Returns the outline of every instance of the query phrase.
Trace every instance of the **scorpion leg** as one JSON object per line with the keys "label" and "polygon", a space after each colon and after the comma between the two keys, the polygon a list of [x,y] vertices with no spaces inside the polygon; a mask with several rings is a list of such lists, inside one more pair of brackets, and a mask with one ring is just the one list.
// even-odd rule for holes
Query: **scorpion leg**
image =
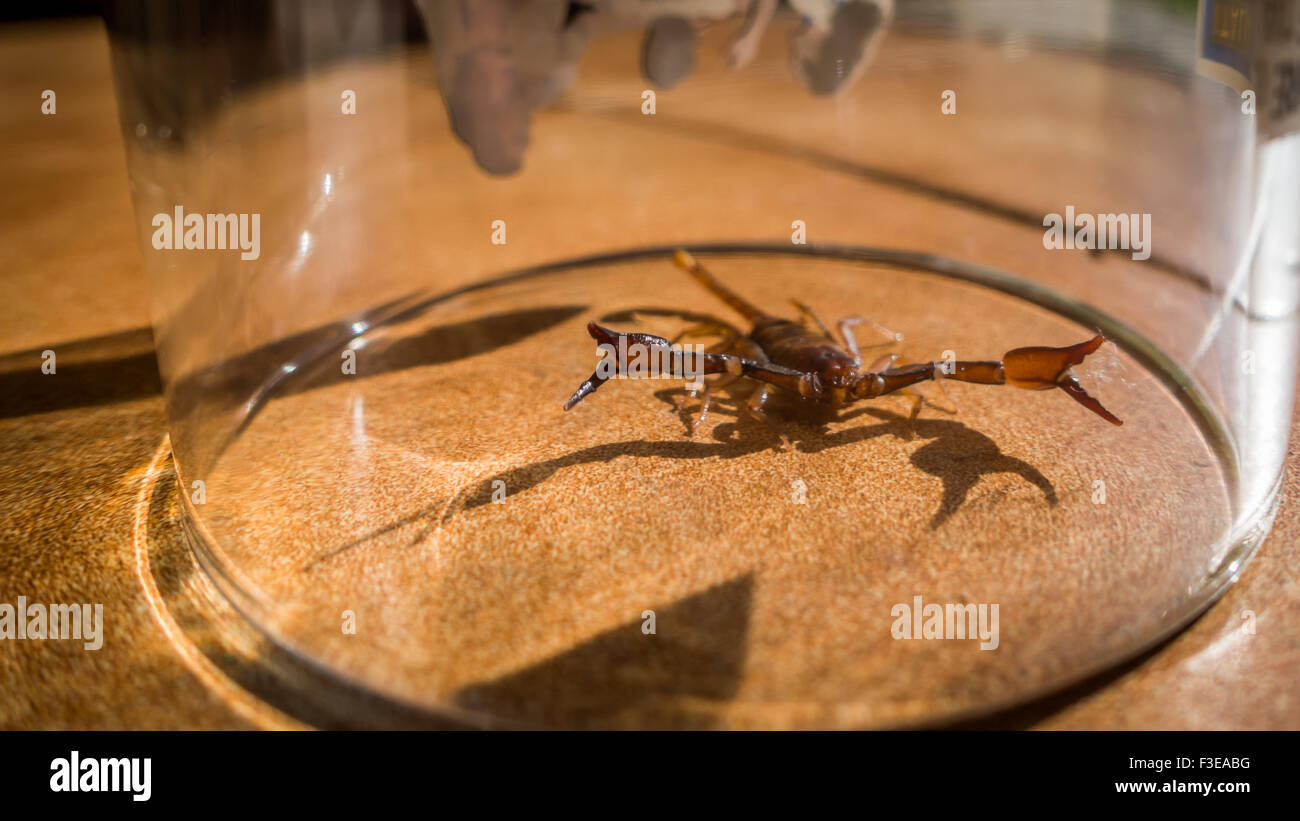
{"label": "scorpion leg", "polygon": [[[711,384],[701,382],[702,388],[691,385],[686,388],[687,395],[693,398],[699,393],[703,392],[703,398],[697,417],[688,425],[688,435],[692,437],[706,420],[711,404],[711,389],[724,387],[741,378],[731,374],[724,374]],[[761,351],[748,337],[718,323],[712,327],[727,331],[726,338],[708,348],[707,353],[729,353],[734,349],[747,343],[761,355]],[[707,327],[706,323],[686,329],[675,337],[675,341],[691,334],[695,331]],[[676,403],[678,414],[684,414],[684,402],[680,398]],[[706,336],[715,334],[700,331],[699,335]]]}
{"label": "scorpion leg", "polygon": [[[745,410],[755,419],[761,422],[777,435],[780,441],[777,450],[787,450],[790,446],[789,439],[774,423],[765,408],[773,389],[771,384],[758,381],[753,392],[745,402]],[[758,343],[748,336],[742,336],[736,342],[735,350],[744,359],[760,363],[766,363],[770,361],[767,355]],[[729,380],[741,378],[738,376],[723,377]]]}
{"label": "scorpion leg", "polygon": [[786,434],[775,425],[765,409],[766,404],[770,397],[772,388],[765,384],[759,384],[754,392],[746,402],[746,409],[750,415],[768,427],[779,439],[779,444],[775,450],[782,451],[789,450],[791,446],[790,441]]}
{"label": "scorpion leg", "polygon": [[[731,374],[725,374],[718,378],[713,384],[703,383],[701,404],[698,414],[688,428],[688,435],[692,436],[696,433],[706,420],[711,406],[712,394],[712,388],[720,388],[730,384],[740,378]],[[727,353],[739,343],[741,336],[730,336],[717,345],[710,347],[708,353]],[[693,398],[696,394],[696,387],[688,387],[687,391]]]}
{"label": "scorpion leg", "polygon": [[715,336],[720,337],[725,344],[742,334],[734,327],[719,321],[707,321],[688,326],[670,340],[670,344],[677,344],[685,339],[702,338]]}
{"label": "scorpion leg", "polygon": [[[770,384],[759,382],[745,404],[745,410],[754,418],[761,422],[777,434],[780,440],[779,450],[788,449],[790,444],[785,434],[778,429],[765,409],[766,404],[770,398],[773,388]],[[744,358],[759,362],[769,362],[766,352],[751,338],[745,337],[737,344],[737,350]]]}
{"label": "scorpion leg", "polygon": [[900,356],[898,353],[886,354],[874,361],[868,370],[869,373],[876,373],[893,368]]}
{"label": "scorpion leg", "polygon": [[951,407],[951,409],[941,407],[928,400],[927,401],[931,406],[943,412],[955,415],[960,413],[960,407],[958,403],[948,392],[945,383],[946,373],[941,370],[935,377],[935,382],[944,399]]}
{"label": "scorpion leg", "polygon": [[838,326],[846,350],[853,356],[855,367],[861,368],[861,350],[854,329],[857,325],[868,324],[884,336],[888,337],[887,341],[864,346],[868,349],[901,345],[903,341],[903,335],[892,331],[874,320],[868,319],[858,315],[854,315],[840,319]]}
{"label": "scorpion leg", "polygon": [[862,361],[861,352],[853,327],[862,323],[862,318],[857,316],[842,318],[839,322],[839,329],[846,349],[852,357],[855,369],[861,370]]}
{"label": "scorpion leg", "polygon": [[[762,348],[748,336],[740,335],[727,340],[725,347],[719,346],[709,349],[709,353],[726,354],[735,351],[741,358],[766,363],[768,359]],[[694,435],[705,420],[710,406],[710,387],[717,388],[729,385],[743,377],[729,372],[722,375],[710,385],[705,385],[703,402],[698,416],[690,428],[690,435]],[[746,404],[746,408],[757,418],[770,424],[770,422],[760,407],[766,402],[768,387],[760,384],[758,391],[752,394]]]}
{"label": "scorpion leg", "polygon": [[[945,399],[954,407],[950,409],[936,404],[915,388],[905,387],[898,391],[909,397],[912,401],[911,411],[909,415],[909,421],[914,421],[920,413],[923,405],[927,405],[943,412],[951,414],[957,413],[957,404],[947,392],[940,374],[941,370],[934,374],[934,379]],[[867,372],[871,373],[880,373],[894,368],[901,356],[897,353],[885,354],[873,362]]]}
{"label": "scorpion leg", "polygon": [[[766,411],[765,407],[771,395],[772,387],[768,384],[760,382],[745,404],[746,409],[750,415],[776,431],[781,440],[782,449],[788,448],[789,443],[785,435],[779,431]],[[770,361],[760,345],[749,337],[745,337],[742,343],[738,347],[745,358],[763,362]]]}
{"label": "scorpion leg", "polygon": [[[855,315],[840,320],[840,330],[845,339],[846,345],[855,357],[855,362],[860,368],[860,355],[852,328],[857,325],[866,322],[893,340],[868,346],[868,349],[878,347],[900,345],[903,340],[903,335],[892,331],[877,322]],[[946,413],[956,413],[956,403],[948,393],[941,378],[936,373],[935,380],[944,398],[953,406],[953,410],[937,405],[918,390],[911,388],[905,388],[900,391],[912,400],[909,416],[909,424],[917,418],[924,405],[928,405]],[[900,355],[897,351],[882,356],[873,362],[868,371],[875,374],[893,368],[899,361]]]}
{"label": "scorpion leg", "polygon": [[[898,390],[912,401],[907,421],[908,439],[915,438],[914,423],[927,400],[920,392],[909,387]],[[869,369],[868,373],[883,373],[893,370],[901,355],[895,352],[881,357],[875,361]]]}
{"label": "scorpion leg", "polygon": [[701,406],[698,415],[691,425],[689,431],[689,435],[694,435],[705,421],[707,417],[711,404],[711,390],[709,385],[705,384],[702,393],[703,394]]}
{"label": "scorpion leg", "polygon": [[790,299],[792,305],[798,310],[805,321],[805,326],[810,322],[824,336],[828,339],[834,341],[834,338],[828,328],[818,314],[810,307],[804,303],[796,299]]}

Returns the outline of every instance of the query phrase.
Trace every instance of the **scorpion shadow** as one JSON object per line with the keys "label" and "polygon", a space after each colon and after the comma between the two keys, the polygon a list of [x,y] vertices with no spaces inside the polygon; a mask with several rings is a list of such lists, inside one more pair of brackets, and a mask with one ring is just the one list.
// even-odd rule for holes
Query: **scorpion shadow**
{"label": "scorpion shadow", "polygon": [[[838,417],[842,421],[861,416],[873,416],[881,422],[828,433],[826,423],[835,417],[834,412],[821,408],[788,407],[781,428],[741,417],[736,405],[722,407],[737,419],[718,424],[713,431],[714,442],[638,440],[604,444],[501,472],[482,481],[459,494],[464,503],[445,506],[442,523],[460,512],[490,503],[498,481],[512,494],[531,490],[561,470],[581,464],[602,463],[621,456],[679,459],[736,458],[783,446],[783,437],[801,453],[817,453],[889,435],[906,440],[930,440],[910,455],[912,466],[942,481],[944,489],[940,504],[929,523],[929,530],[937,530],[963,505],[971,489],[986,475],[1011,472],[1037,487],[1051,507],[1060,503],[1053,484],[1032,464],[1004,453],[992,438],[956,420],[921,418],[909,420],[906,416],[878,408],[855,409]],[[681,388],[659,391],[656,396],[666,402]],[[689,426],[689,410],[678,411]]]}
{"label": "scorpion shadow", "polygon": [[904,416],[876,408],[865,408],[853,414],[870,415],[885,421],[880,425],[849,429],[815,439],[801,440],[798,445],[801,451],[814,452],[863,440],[886,432],[902,438],[919,438],[931,441],[911,453],[910,460],[914,467],[943,481],[944,491],[940,505],[929,523],[929,530],[936,530],[960,508],[970,491],[983,476],[1004,473],[1015,474],[1039,488],[1049,505],[1056,506],[1059,502],[1054,486],[1037,468],[1025,461],[1003,453],[993,439],[955,420],[919,418],[911,422]]}
{"label": "scorpion shadow", "polygon": [[[494,491],[503,486],[510,495],[527,492],[546,482],[559,471],[581,465],[606,463],[620,457],[676,459],[733,459],[789,445],[804,453],[817,453],[891,435],[906,440],[929,440],[910,455],[913,467],[942,481],[944,490],[938,507],[928,525],[934,532],[958,511],[972,489],[984,475],[1014,473],[1039,489],[1050,507],[1060,503],[1054,485],[1033,464],[1003,453],[995,440],[957,420],[924,418],[909,420],[906,416],[872,406],[841,413],[840,421],[869,415],[881,421],[828,433],[826,423],[836,418],[835,412],[818,406],[806,407],[797,403],[784,407],[779,424],[766,424],[743,414],[740,401],[718,401],[714,410],[734,418],[714,426],[711,442],[694,439],[659,441],[633,440],[600,444],[497,473],[434,503],[317,558],[302,568],[303,573],[388,533],[422,521],[429,522],[409,543],[420,544],[434,529],[466,511],[492,503]],[[671,404],[680,387],[656,392],[657,398]],[[689,425],[690,409],[677,409],[685,424]]]}
{"label": "scorpion shadow", "polygon": [[[906,416],[876,408],[866,408],[843,415],[842,420],[867,414],[882,421],[829,434],[823,424],[810,426],[808,414],[801,422],[782,429],[793,446],[803,453],[817,453],[891,434],[905,440],[917,439],[930,440],[910,455],[911,465],[943,482],[944,491],[940,504],[929,523],[929,530],[937,530],[962,506],[970,491],[985,474],[1014,473],[1039,488],[1048,504],[1054,507],[1060,502],[1053,485],[1034,465],[1003,453],[993,439],[955,420],[919,418],[910,422]],[[595,446],[497,474],[474,486],[465,496],[464,510],[491,503],[493,489],[500,480],[510,494],[531,490],[562,469],[581,464],[606,462],[620,456],[698,459],[713,457],[731,459],[781,446],[781,433],[766,424],[738,421],[720,423],[714,430],[714,443],[629,441]],[[456,513],[457,505],[447,507],[443,522]]]}

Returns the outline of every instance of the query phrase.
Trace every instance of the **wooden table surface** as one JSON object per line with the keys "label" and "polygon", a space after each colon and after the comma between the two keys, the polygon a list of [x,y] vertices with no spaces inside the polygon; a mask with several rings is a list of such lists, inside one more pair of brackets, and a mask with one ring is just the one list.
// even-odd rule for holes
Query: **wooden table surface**
{"label": "wooden table surface", "polygon": [[[103,29],[99,22],[77,21],[0,28],[0,126],[5,136],[0,197],[0,268],[7,286],[0,315],[0,562],[0,599],[104,602],[113,639],[93,654],[65,642],[0,642],[0,728],[233,728],[299,726],[176,642],[175,624],[159,616],[158,590],[140,570],[138,519],[143,484],[154,479],[166,425],[151,346],[146,300]],[[1300,486],[1295,470],[1300,439],[1292,439],[1282,502],[1273,531],[1234,587],[1187,630],[1136,660],[1062,693],[969,724],[974,727],[1227,729],[1300,728],[1300,698],[1293,693],[1300,664],[1300,586],[1289,570],[1300,558]],[[44,349],[55,348],[76,389],[50,394],[31,381]],[[44,88],[58,88],[58,116],[33,116]],[[77,366],[111,357],[122,365],[108,381]],[[1255,634],[1241,630],[1245,611],[1254,613]]]}

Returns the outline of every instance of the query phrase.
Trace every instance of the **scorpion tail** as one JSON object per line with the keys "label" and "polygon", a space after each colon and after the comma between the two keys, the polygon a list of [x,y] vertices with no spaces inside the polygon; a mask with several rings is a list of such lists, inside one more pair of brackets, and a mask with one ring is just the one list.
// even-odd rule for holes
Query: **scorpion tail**
{"label": "scorpion tail", "polygon": [[1106,340],[1099,332],[1093,338],[1075,345],[1061,348],[1043,347],[1028,347],[1015,349],[1006,353],[1002,361],[1006,384],[1026,389],[1037,390],[1060,388],[1083,406],[1114,425],[1123,425],[1122,421],[1104,407],[1100,402],[1085,391],[1071,370],[1075,366],[1081,364],[1087,356],[1099,349]]}
{"label": "scorpion tail", "polygon": [[698,282],[734,310],[752,322],[766,315],[765,313],[723,284],[698,262],[690,253],[683,249],[677,249],[673,255],[673,261],[680,268],[689,274]]}

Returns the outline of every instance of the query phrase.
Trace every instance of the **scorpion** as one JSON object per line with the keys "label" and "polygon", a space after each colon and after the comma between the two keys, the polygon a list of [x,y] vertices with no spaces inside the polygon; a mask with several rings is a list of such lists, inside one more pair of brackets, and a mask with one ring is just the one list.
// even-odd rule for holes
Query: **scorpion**
{"label": "scorpion", "polygon": [[[774,390],[835,408],[905,390],[913,399],[911,421],[919,414],[924,399],[908,388],[923,382],[949,379],[985,385],[1007,385],[1030,390],[1061,389],[1081,405],[1116,426],[1124,423],[1084,390],[1072,370],[1107,340],[1100,332],[1084,342],[1065,347],[1021,347],[1006,352],[1000,361],[951,361],[898,364],[899,353],[886,354],[865,370],[854,328],[866,322],[893,339],[886,346],[901,342],[901,336],[871,320],[855,315],[838,321],[839,341],[811,308],[796,300],[791,300],[802,320],[781,318],[762,311],[719,281],[687,251],[678,249],[673,256],[674,263],[751,324],[748,334],[720,320],[702,322],[683,331],[674,341],[644,333],[621,333],[589,321],[587,331],[606,354],[597,369],[563,405],[567,412],[610,379],[630,374],[628,350],[650,351],[669,363],[671,377],[690,378],[710,374],[724,374],[713,386],[745,378],[757,384],[746,405],[750,412],[765,422],[764,406]],[[705,352],[687,353],[673,345],[689,336],[721,336],[724,340]],[[710,385],[704,384],[701,412],[691,427],[692,434],[705,419],[710,405]]]}

